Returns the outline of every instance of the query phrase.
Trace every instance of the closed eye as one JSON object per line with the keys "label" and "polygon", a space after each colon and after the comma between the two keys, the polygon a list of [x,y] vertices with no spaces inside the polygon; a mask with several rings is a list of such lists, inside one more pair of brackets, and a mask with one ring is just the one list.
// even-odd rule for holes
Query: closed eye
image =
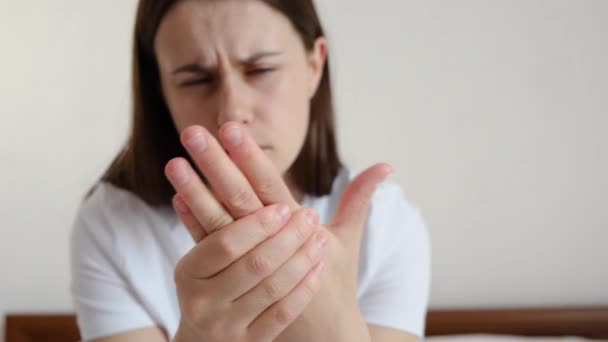
{"label": "closed eye", "polygon": [[255,69],[248,71],[247,72],[248,75],[259,75],[271,72],[275,70],[274,68],[258,68],[256,69]]}
{"label": "closed eye", "polygon": [[208,77],[205,78],[195,79],[187,81],[182,83],[181,86],[186,86],[184,87],[191,86],[206,84],[210,83],[214,80],[212,78]]}
{"label": "closed eye", "polygon": [[[195,79],[187,81],[186,81],[181,84],[181,86],[186,87],[208,84],[213,82],[215,78],[211,77],[206,77],[204,78]],[[272,72],[277,69],[275,68],[256,68],[258,69],[253,69],[246,72],[247,75],[252,76],[260,76]]]}

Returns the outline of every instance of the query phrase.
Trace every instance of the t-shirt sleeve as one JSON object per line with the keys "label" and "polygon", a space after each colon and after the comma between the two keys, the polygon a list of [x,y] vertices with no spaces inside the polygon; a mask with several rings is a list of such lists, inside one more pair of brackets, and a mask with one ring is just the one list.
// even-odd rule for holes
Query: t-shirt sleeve
{"label": "t-shirt sleeve", "polygon": [[71,278],[71,291],[77,317],[78,326],[83,340],[87,340],[116,334],[136,329],[155,325],[128,284],[121,269],[121,259],[120,254],[115,248],[115,239],[109,226],[109,221],[90,207],[85,210],[81,207],[73,224],[70,244]]}
{"label": "t-shirt sleeve", "polygon": [[375,192],[371,205],[366,234],[368,238],[367,246],[362,246],[367,256],[368,280],[359,298],[360,308],[367,323],[405,331],[422,337],[424,333],[430,282],[430,243],[427,229],[419,210],[411,206],[406,200],[400,187],[394,184],[384,184]]}

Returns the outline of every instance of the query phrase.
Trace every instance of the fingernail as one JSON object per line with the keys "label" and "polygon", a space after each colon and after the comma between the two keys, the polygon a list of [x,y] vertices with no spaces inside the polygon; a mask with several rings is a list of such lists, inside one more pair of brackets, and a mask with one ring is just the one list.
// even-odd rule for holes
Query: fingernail
{"label": "fingernail", "polygon": [[328,235],[322,232],[319,232],[316,236],[316,240],[317,246],[319,249],[323,249],[327,244],[328,240]]}
{"label": "fingernail", "polygon": [[183,167],[175,167],[169,174],[170,179],[173,184],[178,187],[183,185],[189,181],[190,177],[190,175],[188,171]]}
{"label": "fingernail", "polygon": [[188,147],[194,152],[196,153],[200,153],[206,150],[208,146],[207,140],[206,139],[203,133],[199,133],[191,137],[185,142]]}
{"label": "fingernail", "polygon": [[279,204],[276,209],[278,215],[281,220],[284,221],[288,216],[290,212],[290,207],[285,204]]}
{"label": "fingernail", "polygon": [[317,212],[313,210],[306,212],[306,219],[309,225],[314,226],[318,225],[319,221],[319,217]]}
{"label": "fingernail", "polygon": [[233,146],[237,146],[241,144],[243,139],[241,129],[238,127],[229,127],[224,133],[225,137],[229,143],[233,145]]}

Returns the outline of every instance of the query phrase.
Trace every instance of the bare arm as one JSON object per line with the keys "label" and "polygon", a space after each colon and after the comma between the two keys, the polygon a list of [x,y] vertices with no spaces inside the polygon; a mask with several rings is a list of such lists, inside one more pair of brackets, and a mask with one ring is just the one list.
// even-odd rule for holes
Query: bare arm
{"label": "bare arm", "polygon": [[133,330],[128,332],[115,335],[108,337],[93,340],[90,342],[144,342],[142,341],[151,342],[165,342],[169,341],[161,329],[157,327],[142,328],[144,329]]}
{"label": "bare arm", "polygon": [[372,342],[415,342],[419,340],[417,336],[398,330],[379,326],[375,325],[368,325],[369,330]]}

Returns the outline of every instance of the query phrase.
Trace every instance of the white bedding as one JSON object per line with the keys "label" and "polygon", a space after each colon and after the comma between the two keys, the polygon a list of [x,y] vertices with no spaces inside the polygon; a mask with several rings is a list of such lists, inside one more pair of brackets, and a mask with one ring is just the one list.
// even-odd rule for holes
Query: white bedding
{"label": "white bedding", "polygon": [[450,335],[427,337],[424,341],[433,342],[580,342],[601,341],[599,340],[592,340],[574,336],[554,337],[528,337],[505,335],[477,334],[464,334],[460,335]]}

